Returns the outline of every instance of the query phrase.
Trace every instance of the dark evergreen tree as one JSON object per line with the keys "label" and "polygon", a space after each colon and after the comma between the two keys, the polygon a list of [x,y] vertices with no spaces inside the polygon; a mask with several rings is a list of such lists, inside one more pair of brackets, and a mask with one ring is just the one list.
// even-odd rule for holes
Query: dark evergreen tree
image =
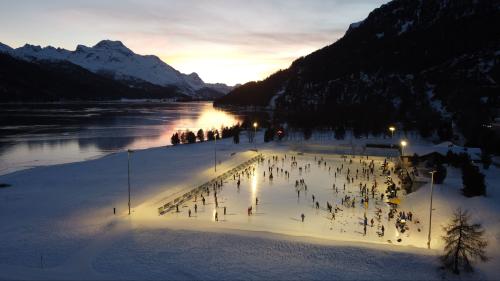
{"label": "dark evergreen tree", "polygon": [[303,132],[304,138],[305,140],[309,140],[310,139],[312,135],[312,131],[311,127],[305,127],[304,129],[303,127]]}
{"label": "dark evergreen tree", "polygon": [[186,134],[186,139],[187,143],[195,143],[196,141],[196,136],[193,131],[188,130],[184,133]]}
{"label": "dark evergreen tree", "polygon": [[199,129],[197,133],[197,136],[196,136],[199,141],[202,142],[206,139],[205,138],[204,131],[201,129]]}
{"label": "dark evergreen tree", "polygon": [[239,144],[239,131],[238,131],[234,133],[233,136],[233,143],[238,144]]}
{"label": "dark evergreen tree", "polygon": [[255,132],[253,128],[248,127],[247,129],[247,133],[248,141],[249,143],[253,143],[255,135]]}
{"label": "dark evergreen tree", "polygon": [[335,137],[335,139],[339,140],[343,140],[345,137],[346,132],[344,126],[337,126],[334,131]]}
{"label": "dark evergreen tree", "polygon": [[484,175],[480,172],[478,167],[473,164],[470,161],[463,164],[462,169],[462,173],[463,187],[462,191],[465,196],[470,197],[485,195],[486,193],[486,187],[484,181]]}
{"label": "dark evergreen tree", "polygon": [[488,153],[483,149],[482,148],[481,155],[481,160],[484,169],[489,169],[490,164],[491,166],[492,160],[491,155]]}
{"label": "dark evergreen tree", "polygon": [[221,138],[226,138],[231,136],[231,131],[229,127],[221,127]]}
{"label": "dark evergreen tree", "polygon": [[238,142],[236,143],[239,143],[239,139],[240,131],[241,128],[239,124],[237,124],[232,127],[232,133],[233,139],[236,138],[237,138]]}
{"label": "dark evergreen tree", "polygon": [[171,143],[172,145],[176,145],[180,143],[180,140],[179,135],[177,132],[173,134],[171,138]]}
{"label": "dark evergreen tree", "polygon": [[444,227],[445,235],[442,237],[445,242],[445,254],[441,257],[444,267],[453,271],[454,273],[459,274],[460,267],[467,271],[473,271],[471,260],[488,261],[485,250],[487,243],[483,236],[484,232],[481,228],[481,224],[471,224],[468,212],[457,209],[450,224]]}
{"label": "dark evergreen tree", "polygon": [[449,150],[446,155],[445,159],[447,163],[451,164],[452,166],[456,168],[460,168],[464,165],[471,162],[471,160],[468,154],[466,153],[462,153],[458,154],[454,153],[450,150]]}
{"label": "dark evergreen tree", "polygon": [[207,133],[207,140],[209,141],[213,141],[215,138],[215,134],[213,130],[209,130]]}
{"label": "dark evergreen tree", "polygon": [[445,157],[445,160],[448,164],[453,166],[456,167],[456,155],[450,150],[449,149]]}
{"label": "dark evergreen tree", "polygon": [[435,168],[436,173],[434,175],[434,183],[437,184],[442,184],[444,181],[447,175],[447,171],[445,167],[441,164],[439,163]]}
{"label": "dark evergreen tree", "polygon": [[187,142],[187,137],[186,132],[181,132],[180,135],[180,141],[182,144],[186,144]]}
{"label": "dark evergreen tree", "polygon": [[274,139],[275,134],[275,130],[272,128],[267,128],[264,134],[264,142],[266,142],[273,141]]}
{"label": "dark evergreen tree", "polygon": [[413,166],[417,166],[419,162],[419,157],[415,152],[414,155],[410,158],[412,159],[410,159]]}

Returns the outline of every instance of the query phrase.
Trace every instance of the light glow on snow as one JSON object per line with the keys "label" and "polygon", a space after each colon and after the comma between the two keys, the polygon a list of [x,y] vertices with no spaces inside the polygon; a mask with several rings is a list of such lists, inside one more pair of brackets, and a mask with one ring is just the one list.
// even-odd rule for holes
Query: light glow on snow
{"label": "light glow on snow", "polygon": [[251,206],[254,203],[257,197],[257,189],[258,185],[257,180],[257,176],[258,175],[254,174],[251,179],[251,199],[249,203]]}

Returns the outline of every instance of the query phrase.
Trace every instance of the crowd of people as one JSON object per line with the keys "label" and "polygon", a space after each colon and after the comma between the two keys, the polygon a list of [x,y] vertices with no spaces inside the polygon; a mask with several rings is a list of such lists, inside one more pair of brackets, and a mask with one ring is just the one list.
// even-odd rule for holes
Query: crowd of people
{"label": "crowd of people", "polygon": [[[394,224],[397,231],[402,234],[408,232],[414,214],[410,211],[398,210],[399,205],[388,201],[396,197],[400,189],[390,175],[394,175],[394,165],[386,159],[378,164],[367,156],[342,155],[340,160],[326,160],[321,156],[306,156],[299,161],[295,155],[281,154],[283,155],[271,155],[233,175],[232,179],[236,184],[236,189],[240,189],[242,181],[248,181],[256,175],[257,168],[261,169],[263,179],[271,182],[277,177],[287,181],[299,200],[310,200],[310,206],[329,220],[333,230],[336,225],[335,221],[342,217],[344,212],[361,212],[363,215],[359,224],[363,227],[359,232],[366,236],[369,229],[374,229],[371,233],[375,233],[380,237],[384,237],[387,227],[391,220],[396,217]],[[327,195],[323,192],[316,193],[316,186],[308,191],[308,185],[306,179],[313,169],[320,169],[329,175],[330,183],[323,183],[324,187],[331,186],[331,192]],[[225,217],[227,210],[227,206],[219,206],[218,192],[222,190],[224,183],[220,181],[213,184],[211,188],[207,187],[201,195],[201,201],[204,207],[209,197],[215,206],[214,221],[219,221],[219,209],[222,208]],[[259,198],[255,196],[255,202],[247,208],[247,215],[253,217],[255,208],[259,205]],[[299,222],[307,223],[305,212],[299,212]],[[198,212],[198,195],[194,199],[194,213]],[[343,217],[343,222],[338,224],[339,229],[346,223]],[[192,216],[191,208],[188,209],[188,217]],[[291,176],[296,178],[290,182]],[[382,219],[387,216],[387,221]]]}

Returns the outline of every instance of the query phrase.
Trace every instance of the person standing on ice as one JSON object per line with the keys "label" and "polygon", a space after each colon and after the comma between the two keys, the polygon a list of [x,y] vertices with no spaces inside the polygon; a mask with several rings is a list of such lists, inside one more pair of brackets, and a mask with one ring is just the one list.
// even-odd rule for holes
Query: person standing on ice
{"label": "person standing on ice", "polygon": [[219,222],[218,221],[218,214],[219,213],[215,212],[215,221]]}
{"label": "person standing on ice", "polygon": [[198,208],[196,203],[194,206],[195,213],[197,213],[197,208]]}
{"label": "person standing on ice", "polygon": [[202,202],[204,206],[206,204],[206,200],[205,197],[202,197]]}
{"label": "person standing on ice", "polygon": [[188,217],[191,217],[191,209],[189,209],[188,212]]}
{"label": "person standing on ice", "polygon": [[258,205],[259,199],[258,201],[258,197],[256,197],[256,205]]}
{"label": "person standing on ice", "polygon": [[383,225],[382,224],[381,231],[381,236],[384,236],[385,229]]}
{"label": "person standing on ice", "polygon": [[304,222],[305,216],[302,212],[301,217],[302,222]]}
{"label": "person standing on ice", "polygon": [[223,209],[224,211],[224,215],[226,215],[226,207],[225,205]]}

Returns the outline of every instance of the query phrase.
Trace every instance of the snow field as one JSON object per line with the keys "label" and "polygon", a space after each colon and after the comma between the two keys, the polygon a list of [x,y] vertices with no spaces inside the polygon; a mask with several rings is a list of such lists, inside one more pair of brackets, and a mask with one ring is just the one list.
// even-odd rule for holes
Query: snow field
{"label": "snow field", "polygon": [[[387,223],[385,238],[378,237],[370,226],[366,236],[362,236],[362,206],[344,209],[352,216],[338,214],[333,224],[326,218],[325,201],[337,204],[343,193],[335,194],[330,190],[334,177],[314,163],[314,146],[307,147],[307,154],[298,155],[305,143],[258,143],[259,152],[266,154],[265,162],[255,166],[256,170],[250,177],[242,176],[239,194],[234,180],[229,179],[219,192],[220,202],[228,205],[226,218],[221,214],[219,222],[213,222],[213,205],[207,205],[207,210],[190,219],[186,212],[193,202],[181,208],[181,212],[158,217],[157,208],[162,202],[183,193],[217,176],[213,169],[214,143],[155,148],[135,152],[131,157],[132,215],[127,216],[127,154],[119,153],[91,161],[36,168],[0,176],[0,181],[13,185],[0,191],[0,279],[262,279],[441,279],[443,274],[439,271],[437,257],[441,252],[441,225],[446,224],[453,210],[459,206],[471,211],[472,219],[483,224],[489,244],[488,253],[492,258],[490,262],[479,265],[476,273],[462,279],[496,279],[498,275],[500,224],[498,217],[500,192],[496,188],[500,179],[498,168],[485,169],[488,197],[464,198],[459,191],[461,185],[460,172],[450,168],[444,184],[435,186],[432,236],[433,250],[425,249],[427,225],[429,185],[425,185],[416,192],[402,197],[401,210],[412,211],[422,224],[421,233],[411,226],[409,232],[402,235],[402,242],[387,243],[397,236],[390,228],[394,221]],[[233,145],[230,140],[217,141],[218,169],[221,173],[255,156],[252,144]],[[274,174],[273,183],[263,176],[270,155],[297,155],[298,167],[310,162],[311,170],[300,175],[298,170],[285,167],[290,173],[290,183],[282,175]],[[322,156],[332,168],[344,162],[337,156],[328,154],[322,147]],[[294,182],[303,177],[308,187],[308,194],[302,191],[298,202]],[[322,205],[317,211],[312,204],[313,192]],[[360,191],[355,184],[345,188],[354,194]],[[366,212],[369,220],[374,207],[372,199]],[[255,214],[249,217],[246,212],[252,204]],[[379,201],[384,213],[381,221],[385,221],[386,207]],[[306,215],[304,223],[299,221],[301,212]],[[117,207],[117,215],[112,214],[112,207]],[[256,209],[254,196],[260,199]],[[452,279],[456,276],[444,275],[445,279]],[[384,158],[369,157],[377,162]],[[340,141],[332,144],[350,145]],[[40,254],[44,267],[40,268]],[[358,165],[355,157],[352,166]]]}

